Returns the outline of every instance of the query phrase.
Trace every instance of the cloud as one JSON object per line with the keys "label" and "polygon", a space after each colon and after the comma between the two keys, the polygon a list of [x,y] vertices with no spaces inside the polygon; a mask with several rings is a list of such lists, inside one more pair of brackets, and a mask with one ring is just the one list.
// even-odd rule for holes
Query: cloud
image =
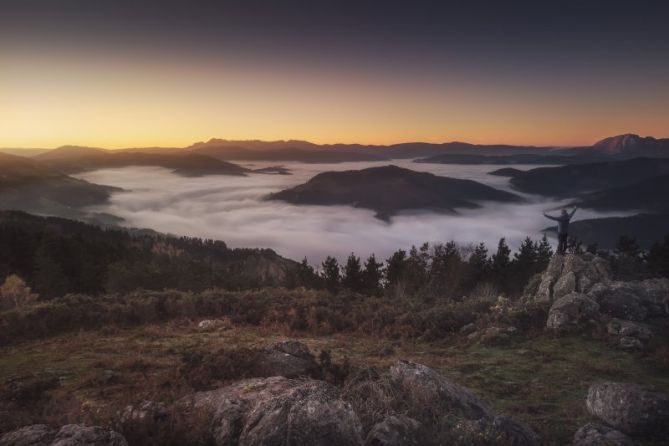
{"label": "cloud", "polygon": [[[270,193],[302,183],[321,171],[358,169],[387,163],[364,163],[314,164],[290,163],[284,164],[294,175],[207,176],[192,178],[178,176],[163,168],[139,167],[99,170],[78,176],[94,183],[122,187],[124,192],[114,193],[109,204],[95,209],[125,218],[127,226],[153,229],[171,234],[220,239],[232,247],[256,247],[271,248],[284,256],[298,260],[306,256],[313,265],[319,264],[328,254],[344,260],[352,251],[363,258],[373,253],[383,260],[398,248],[406,249],[424,242],[443,242],[454,240],[460,244],[484,242],[492,252],[500,237],[505,237],[513,249],[526,237],[540,238],[542,229],[552,224],[541,213],[567,203],[524,194],[528,202],[521,204],[484,203],[481,209],[461,210],[459,216],[450,216],[426,212],[397,215],[388,223],[375,219],[373,211],[343,206],[299,206],[263,199]],[[393,164],[441,175],[478,181],[494,187],[510,190],[508,179],[487,174],[499,166],[481,165],[457,165],[415,164],[408,160],[395,160]],[[607,215],[579,209],[576,219]],[[257,168],[272,165],[258,162],[248,166]],[[534,166],[514,166],[526,170]]]}

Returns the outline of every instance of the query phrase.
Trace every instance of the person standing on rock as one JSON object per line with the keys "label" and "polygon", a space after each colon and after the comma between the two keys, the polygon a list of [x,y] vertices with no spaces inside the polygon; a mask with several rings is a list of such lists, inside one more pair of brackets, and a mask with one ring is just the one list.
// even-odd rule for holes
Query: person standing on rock
{"label": "person standing on rock", "polygon": [[563,254],[566,252],[568,236],[568,230],[570,221],[577,209],[575,205],[573,209],[570,213],[566,209],[562,209],[560,216],[556,217],[549,215],[544,212],[544,216],[550,219],[558,222],[558,248],[557,250],[558,254]]}

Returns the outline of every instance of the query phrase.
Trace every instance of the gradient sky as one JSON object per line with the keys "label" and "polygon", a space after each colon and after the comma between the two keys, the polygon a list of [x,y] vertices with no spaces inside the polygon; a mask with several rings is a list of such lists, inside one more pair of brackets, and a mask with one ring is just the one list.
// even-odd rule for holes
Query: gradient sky
{"label": "gradient sky", "polygon": [[669,1],[452,1],[330,0],[146,1],[0,0],[0,147],[53,147],[66,144],[118,147],[157,145],[182,146],[214,137],[233,139],[305,139],[320,143],[351,142],[384,144],[409,141],[575,145],[588,144],[607,136],[629,132],[666,138],[669,130]]}

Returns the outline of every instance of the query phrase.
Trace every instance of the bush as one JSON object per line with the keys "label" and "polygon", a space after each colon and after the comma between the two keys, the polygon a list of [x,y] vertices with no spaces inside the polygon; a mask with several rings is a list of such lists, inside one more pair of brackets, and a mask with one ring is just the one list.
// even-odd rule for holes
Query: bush
{"label": "bush", "polygon": [[37,300],[37,295],[32,293],[31,290],[21,278],[14,273],[6,278],[4,282],[0,287],[0,310],[10,309],[31,303]]}

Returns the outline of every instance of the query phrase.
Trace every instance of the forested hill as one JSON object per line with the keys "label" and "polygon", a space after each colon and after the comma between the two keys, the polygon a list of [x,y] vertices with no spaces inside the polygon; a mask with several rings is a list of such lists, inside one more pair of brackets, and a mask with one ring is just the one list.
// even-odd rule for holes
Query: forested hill
{"label": "forested hill", "polygon": [[229,249],[224,242],[184,237],[173,237],[157,234],[135,234],[126,230],[112,230],[64,219],[51,217],[46,218],[15,211],[0,211],[0,277],[18,273],[42,298],[72,293],[98,294],[105,292],[123,292],[141,288],[153,290],[176,289],[197,291],[213,287],[235,289],[265,286],[282,286],[293,280],[298,264],[280,256],[270,249]]}

